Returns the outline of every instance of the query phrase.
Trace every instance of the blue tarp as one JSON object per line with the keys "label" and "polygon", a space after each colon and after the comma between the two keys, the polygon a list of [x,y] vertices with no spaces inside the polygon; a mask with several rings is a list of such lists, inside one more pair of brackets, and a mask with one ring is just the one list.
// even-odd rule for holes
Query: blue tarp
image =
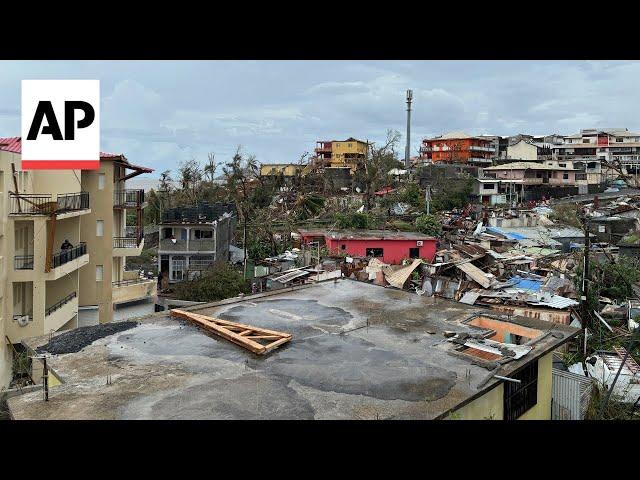
{"label": "blue tarp", "polygon": [[532,291],[536,292],[540,291],[543,281],[541,280],[529,279],[525,279],[517,276],[511,278],[509,282],[514,282],[513,287],[520,289]]}
{"label": "blue tarp", "polygon": [[522,240],[528,238],[522,235],[513,232],[509,232],[497,227],[487,227],[486,229],[491,232],[497,233],[505,236],[506,237],[510,239],[517,240]]}

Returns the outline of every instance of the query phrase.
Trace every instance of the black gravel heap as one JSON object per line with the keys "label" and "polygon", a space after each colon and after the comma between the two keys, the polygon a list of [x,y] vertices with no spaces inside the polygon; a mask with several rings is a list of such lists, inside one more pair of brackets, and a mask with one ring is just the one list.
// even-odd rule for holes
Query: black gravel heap
{"label": "black gravel heap", "polygon": [[130,329],[138,325],[138,322],[132,321],[126,321],[124,322],[118,322],[82,327],[59,334],[46,344],[37,348],[37,353],[65,354],[78,352],[95,341],[101,338]]}

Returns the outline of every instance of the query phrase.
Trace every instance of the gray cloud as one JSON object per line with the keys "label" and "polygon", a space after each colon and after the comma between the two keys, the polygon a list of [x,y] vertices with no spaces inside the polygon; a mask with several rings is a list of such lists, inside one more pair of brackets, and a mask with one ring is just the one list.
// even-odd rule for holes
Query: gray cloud
{"label": "gray cloud", "polygon": [[640,101],[637,80],[640,76],[640,62],[606,61],[200,61],[0,61],[0,136],[19,135],[20,80],[28,78],[97,78],[101,80],[102,98],[102,150],[126,154],[132,162],[152,166],[158,173],[166,169],[175,169],[179,162],[191,158],[205,159],[209,151],[222,161],[229,159],[239,145],[263,162],[295,161],[305,152],[313,150],[316,140],[351,136],[382,142],[389,127],[404,132],[405,110],[404,93],[409,87],[415,91],[412,130],[412,151],[416,151],[421,138],[453,130],[506,135],[520,133],[576,133],[580,128],[617,126],[638,130],[637,112]]}

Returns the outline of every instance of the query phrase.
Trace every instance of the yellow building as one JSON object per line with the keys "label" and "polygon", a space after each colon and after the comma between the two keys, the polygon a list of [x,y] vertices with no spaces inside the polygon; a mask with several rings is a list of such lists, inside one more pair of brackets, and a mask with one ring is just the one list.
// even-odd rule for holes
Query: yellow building
{"label": "yellow building", "polygon": [[[143,210],[146,206],[143,189],[126,189],[126,181],[140,174],[153,172],[151,169],[130,164],[125,156],[102,153],[101,158],[100,169],[83,171],[82,180],[83,189],[89,192],[92,200],[92,211],[81,220],[81,237],[90,252],[100,252],[100,255],[91,255],[87,267],[80,272],[80,281],[83,286],[80,292],[79,300],[81,309],[80,325],[111,322],[114,305],[138,300],[156,295],[157,289],[156,281],[139,279],[138,272],[125,272],[126,256],[139,256],[144,247],[143,224]],[[135,212],[136,222],[132,225],[126,225],[127,212]]]}
{"label": "yellow building", "polygon": [[262,164],[260,168],[260,176],[264,177],[273,176],[283,175],[285,177],[293,177],[302,171],[304,167],[303,165],[293,164],[289,164],[284,163],[282,164]]}
{"label": "yellow building", "polygon": [[[20,343],[23,339],[83,326],[78,308],[86,304],[104,305],[100,321],[109,321],[113,303],[118,296],[110,280],[116,281],[124,279],[124,255],[138,255],[142,245],[140,240],[118,240],[122,245],[114,244],[120,235],[125,236],[123,207],[116,208],[114,189],[125,182],[114,182],[114,178],[123,179],[125,164],[103,158],[99,171],[61,170],[21,170],[21,138],[14,137],[0,139],[0,376],[0,390],[8,386],[12,375],[12,346]],[[104,282],[97,283],[96,264],[104,266]],[[124,200],[126,209],[133,205],[128,195]],[[102,238],[98,242],[95,236],[99,233]],[[97,226],[96,218],[100,219],[101,225]],[[152,289],[155,294],[155,281]]]}
{"label": "yellow building", "polygon": [[[79,270],[88,263],[88,252],[80,237],[80,220],[91,212],[88,192],[82,190],[79,170],[45,171],[38,170],[26,171],[21,170],[21,142],[19,137],[0,139],[0,294],[2,305],[0,323],[0,390],[11,382],[12,344],[18,344],[25,338],[77,327],[78,314]],[[73,246],[68,249],[61,248],[66,239]]]}
{"label": "yellow building", "polygon": [[352,174],[357,170],[358,166],[362,165],[368,154],[368,143],[351,137],[343,141],[318,141],[315,151],[319,164],[328,168],[349,168]]}

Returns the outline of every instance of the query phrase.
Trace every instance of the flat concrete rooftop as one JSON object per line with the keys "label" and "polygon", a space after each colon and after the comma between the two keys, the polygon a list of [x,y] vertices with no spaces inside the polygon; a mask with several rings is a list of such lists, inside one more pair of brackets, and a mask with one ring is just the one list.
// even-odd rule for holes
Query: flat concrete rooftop
{"label": "flat concrete rooftop", "polygon": [[[262,358],[224,339],[210,335],[165,313],[140,318],[138,326],[100,338],[78,352],[50,356],[47,362],[63,383],[50,389],[50,402],[43,402],[41,390],[10,398],[10,412],[15,419],[429,419],[441,417],[497,385],[500,380],[494,378],[479,388],[490,372],[464,355],[450,354],[455,346],[444,337],[443,331],[477,332],[476,328],[462,322],[479,313],[486,317],[489,311],[442,299],[422,297],[412,293],[344,279],[189,308],[194,312],[293,334],[293,340]],[[577,332],[575,328],[532,319],[511,318],[513,323],[551,333],[543,336],[523,358],[505,364],[500,374],[506,375],[556,347]],[[48,343],[47,336],[24,341],[31,350]]]}

